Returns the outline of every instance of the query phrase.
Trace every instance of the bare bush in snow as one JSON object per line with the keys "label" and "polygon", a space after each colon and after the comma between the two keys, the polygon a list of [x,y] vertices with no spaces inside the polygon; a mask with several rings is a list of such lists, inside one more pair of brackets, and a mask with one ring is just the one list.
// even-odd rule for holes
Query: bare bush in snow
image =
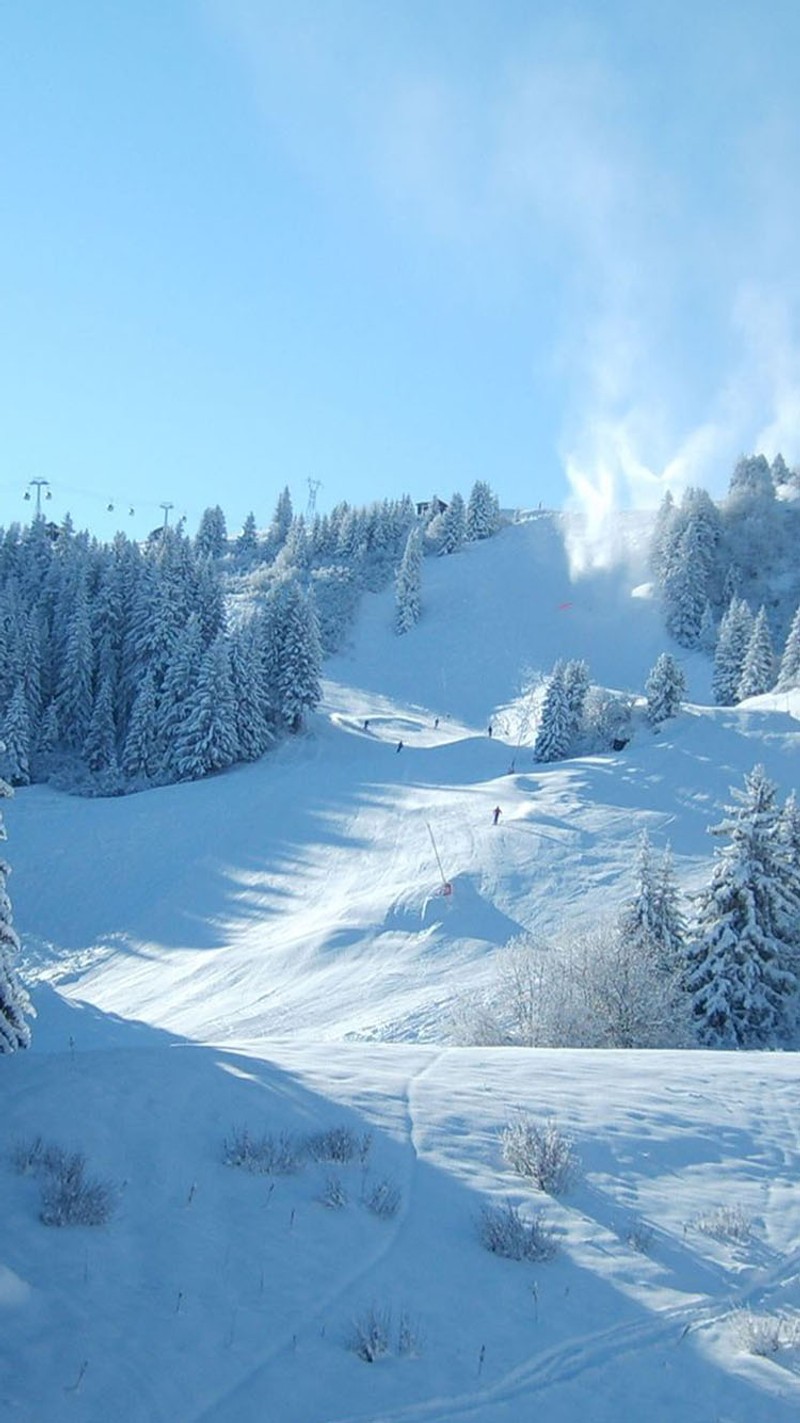
{"label": "bare bush in snow", "polygon": [[501,1150],[504,1161],[518,1174],[546,1193],[555,1196],[565,1193],[579,1176],[580,1164],[570,1137],[560,1130],[552,1118],[540,1126],[526,1118],[521,1117],[505,1126],[501,1138]]}
{"label": "bare bush in snow", "polygon": [[694,1040],[691,1006],[676,971],[667,970],[657,946],[625,934],[619,925],[610,922],[585,933],[544,943],[528,933],[514,937],[497,958],[495,978],[481,997],[462,1000],[454,1016],[454,1036],[459,1043],[483,1046],[498,1045],[610,1048],[649,1048],[690,1046]]}
{"label": "bare bush in snow", "polygon": [[238,1167],[254,1174],[285,1175],[296,1174],[304,1164],[304,1145],[290,1133],[283,1131],[275,1134],[267,1132],[259,1136],[253,1136],[247,1127],[241,1128],[236,1127],[225,1140],[223,1150],[224,1164]]}
{"label": "bare bush in snow", "polygon": [[717,1206],[699,1215],[693,1222],[695,1228],[705,1235],[722,1242],[737,1244],[745,1244],[751,1239],[753,1228],[752,1218],[738,1204]]}
{"label": "bare bush in snow", "polygon": [[340,1178],[330,1174],[327,1178],[319,1197],[320,1202],[331,1209],[342,1209],[348,1204],[348,1193]]}
{"label": "bare bush in snow", "polygon": [[396,1330],[392,1329],[392,1312],[389,1307],[372,1304],[359,1316],[353,1320],[346,1341],[346,1347],[364,1361],[371,1363],[394,1352],[399,1356],[407,1358],[416,1357],[422,1352],[423,1338],[419,1323],[406,1311],[401,1312]]}
{"label": "bare bush in snow", "polygon": [[334,1162],[345,1165],[356,1158],[363,1161],[365,1148],[368,1153],[371,1138],[369,1132],[360,1137],[346,1125],[338,1125],[309,1135],[306,1139],[305,1149],[311,1160],[318,1162]]}
{"label": "bare bush in snow", "polygon": [[106,1224],[113,1216],[116,1205],[117,1192],[112,1183],[103,1179],[86,1175],[86,1162],[83,1154],[63,1152],[42,1175],[40,1219],[46,1224],[57,1227],[78,1225],[95,1226]]}
{"label": "bare bush in snow", "polygon": [[740,1349],[753,1355],[768,1357],[787,1349],[794,1350],[800,1347],[800,1318],[797,1314],[759,1313],[748,1310],[734,1312],[732,1319],[734,1334]]}
{"label": "bare bush in snow", "polygon": [[382,1178],[365,1189],[364,1204],[371,1213],[382,1219],[392,1218],[397,1212],[401,1203],[401,1193],[399,1187],[392,1181],[387,1178]]}
{"label": "bare bush in snow", "polygon": [[356,1354],[363,1361],[371,1363],[389,1354],[391,1345],[391,1310],[387,1307],[380,1307],[374,1304],[352,1321],[351,1329],[346,1342],[346,1347]]}
{"label": "bare bush in snow", "polygon": [[483,1206],[477,1221],[477,1230],[480,1241],[485,1249],[502,1257],[515,1260],[542,1261],[551,1259],[558,1250],[554,1229],[543,1221],[540,1213],[529,1219],[522,1218],[518,1207],[508,1200],[503,1207]]}

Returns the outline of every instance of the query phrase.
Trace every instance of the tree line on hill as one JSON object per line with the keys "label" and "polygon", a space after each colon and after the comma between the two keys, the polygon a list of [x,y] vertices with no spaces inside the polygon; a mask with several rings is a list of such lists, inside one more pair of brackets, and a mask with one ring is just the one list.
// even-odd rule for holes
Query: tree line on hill
{"label": "tree line on hill", "polygon": [[795,556],[800,532],[800,471],[790,471],[779,454],[770,466],[763,455],[742,458],[734,469],[726,498],[717,505],[704,489],[688,488],[677,505],[668,492],[657,514],[651,548],[651,564],[662,598],[667,629],[681,646],[703,650],[714,659],[713,690],[716,703],[729,706],[747,697],[800,685],[800,567]]}
{"label": "tree line on hill", "polygon": [[69,519],[56,531],[41,518],[0,532],[0,735],[5,745],[0,768],[12,786],[43,780],[85,795],[111,795],[204,776],[238,762],[258,759],[278,737],[298,730],[319,699],[322,658],[341,643],[364,591],[381,589],[397,574],[407,625],[419,614],[419,567],[423,553],[453,553],[468,539],[486,537],[497,525],[496,498],[478,481],[467,505],[457,493],[441,511],[419,517],[409,497],[360,509],[344,504],[310,521],[294,514],[288,488],[280,495],[271,524],[261,537],[250,514],[238,538],[229,541],[221,508],[206,509],[194,539],[180,526],[158,530],[143,546],[120,534],[108,545],[74,531]]}

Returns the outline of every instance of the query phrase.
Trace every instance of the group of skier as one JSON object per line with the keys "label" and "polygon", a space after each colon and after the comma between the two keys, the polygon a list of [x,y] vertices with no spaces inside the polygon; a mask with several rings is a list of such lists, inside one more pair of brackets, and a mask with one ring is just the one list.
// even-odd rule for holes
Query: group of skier
{"label": "group of skier", "polygon": [[[492,824],[497,827],[502,812],[501,807],[495,806],[492,815]],[[399,739],[396,748],[396,754],[400,753],[404,747],[403,739]],[[363,722],[363,727],[364,733],[368,731],[370,723],[369,718],[365,718]],[[487,725],[487,735],[491,740],[493,733],[493,728],[491,722]],[[440,717],[436,716],[433,723],[433,727],[436,731],[439,727]]]}

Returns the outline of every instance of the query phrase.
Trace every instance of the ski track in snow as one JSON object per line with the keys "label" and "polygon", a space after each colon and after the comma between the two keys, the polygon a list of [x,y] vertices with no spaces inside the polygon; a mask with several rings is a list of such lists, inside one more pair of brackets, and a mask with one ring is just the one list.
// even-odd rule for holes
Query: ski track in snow
{"label": "ski track in snow", "polygon": [[[316,1301],[304,1318],[302,1336],[308,1337],[318,1332],[319,1322],[336,1302],[347,1294],[396,1248],[411,1209],[418,1156],[413,1100],[419,1081],[433,1071],[447,1050],[443,1049],[421,1066],[407,1081],[404,1093],[406,1138],[409,1149],[409,1165],[403,1185],[402,1207],[385,1232],[385,1238],[377,1248],[351,1271],[342,1274],[328,1293]],[[194,1415],[194,1423],[222,1423],[231,1418],[239,1416],[238,1410],[247,1405],[253,1394],[259,1393],[270,1363],[278,1357],[293,1352],[299,1341],[297,1333],[288,1332],[273,1344],[243,1378],[210,1405]]]}

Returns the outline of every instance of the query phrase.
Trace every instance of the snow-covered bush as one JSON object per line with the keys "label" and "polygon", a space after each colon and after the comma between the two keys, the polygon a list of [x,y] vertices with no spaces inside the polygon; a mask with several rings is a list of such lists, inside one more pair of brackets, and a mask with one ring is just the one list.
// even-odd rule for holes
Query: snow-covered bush
{"label": "snow-covered bush", "polygon": [[391,1347],[391,1309],[372,1304],[359,1316],[352,1321],[351,1329],[346,1342],[346,1347],[364,1361],[371,1363],[389,1354]]}
{"label": "snow-covered bush", "polygon": [[364,1198],[364,1204],[371,1213],[382,1219],[389,1219],[395,1216],[401,1204],[401,1192],[396,1183],[387,1178],[382,1178],[365,1189]]}
{"label": "snow-covered bush", "polygon": [[652,1246],[654,1235],[654,1229],[649,1223],[639,1218],[629,1221],[620,1233],[620,1237],[631,1249],[640,1254],[648,1254]]}
{"label": "snow-covered bush", "polygon": [[331,1209],[342,1209],[348,1204],[348,1193],[340,1177],[333,1175],[329,1175],[318,1198],[322,1204]]}
{"label": "snow-covered bush", "polygon": [[508,1200],[502,1207],[484,1205],[477,1220],[477,1232],[481,1243],[487,1250],[504,1258],[539,1262],[551,1259],[557,1252],[557,1242],[554,1229],[544,1221],[540,1213],[528,1219],[523,1218],[518,1207]]}
{"label": "snow-covered bush", "polygon": [[247,1127],[233,1129],[224,1142],[223,1157],[224,1164],[238,1167],[254,1174],[283,1175],[295,1174],[302,1169],[305,1154],[303,1143],[290,1133],[283,1131],[274,1134],[269,1132],[253,1137]]}
{"label": "snow-covered bush", "polygon": [[501,1136],[501,1150],[504,1161],[518,1174],[533,1183],[539,1190],[554,1196],[565,1193],[579,1176],[581,1162],[573,1149],[572,1139],[560,1129],[555,1121],[550,1119],[540,1126],[523,1116],[505,1126]]}
{"label": "snow-covered bush", "polygon": [[757,1356],[769,1357],[785,1349],[797,1349],[800,1345],[800,1317],[796,1314],[760,1313],[745,1309],[735,1311],[731,1317],[734,1336],[741,1350]]}
{"label": "snow-covered bush", "polygon": [[738,1204],[717,1206],[699,1215],[694,1222],[695,1228],[704,1234],[718,1241],[736,1244],[745,1244],[751,1239],[753,1227],[752,1218]]}
{"label": "snow-covered bush", "polygon": [[346,1125],[338,1125],[309,1135],[306,1139],[305,1150],[311,1160],[319,1162],[334,1162],[346,1164],[361,1154],[361,1139]]}
{"label": "snow-covered bush", "polygon": [[47,1154],[47,1166],[42,1171],[40,1218],[44,1224],[55,1227],[72,1226],[99,1226],[107,1223],[113,1215],[116,1206],[117,1192],[112,1183],[104,1179],[86,1176],[86,1160],[81,1152],[67,1153],[51,1147]]}

